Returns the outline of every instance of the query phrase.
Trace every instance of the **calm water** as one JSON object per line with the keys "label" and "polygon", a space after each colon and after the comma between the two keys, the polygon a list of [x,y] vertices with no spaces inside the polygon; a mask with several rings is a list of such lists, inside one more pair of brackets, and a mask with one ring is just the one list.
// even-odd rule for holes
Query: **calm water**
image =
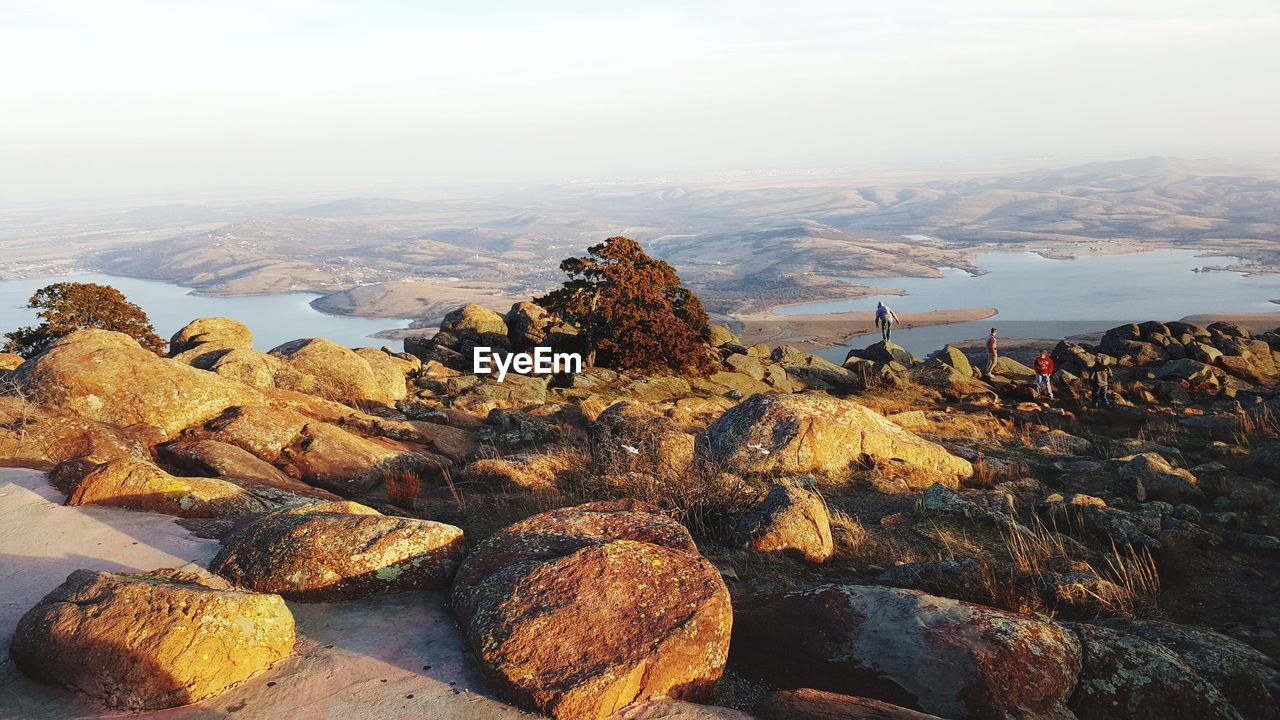
{"label": "calm water", "polygon": [[[846,278],[851,282],[876,287],[905,290],[907,294],[805,304],[777,310],[779,314],[824,313],[873,309],[879,299],[900,313],[956,308],[995,307],[999,314],[990,320],[894,331],[894,340],[919,356],[953,342],[984,337],[991,326],[999,326],[1004,337],[1049,338],[1103,330],[1124,322],[1154,319],[1171,320],[1194,314],[1221,312],[1280,312],[1271,299],[1280,299],[1280,275],[1245,276],[1232,272],[1193,272],[1198,267],[1239,265],[1239,260],[1221,257],[1202,257],[1194,250],[1162,250],[1118,256],[1091,256],[1068,260],[1052,260],[1030,252],[995,252],[975,256],[974,265],[990,272],[977,277],[956,269],[944,269],[942,278]],[[862,347],[879,339],[877,333],[855,338],[851,345],[830,348],[819,353],[828,359],[842,360],[849,347]]]}
{"label": "calm water", "polygon": [[407,320],[350,317],[320,313],[308,304],[316,295],[304,293],[226,297],[192,295],[190,289],[163,282],[96,274],[79,274],[63,277],[0,282],[0,331],[38,323],[35,312],[24,307],[30,296],[39,288],[58,281],[90,282],[114,286],[147,313],[158,334],[166,339],[194,318],[217,316],[231,318],[247,325],[253,331],[256,348],[266,351],[290,340],[305,337],[321,337],[352,347],[387,345],[397,350],[402,348],[402,341],[370,337],[378,331],[407,326]]}

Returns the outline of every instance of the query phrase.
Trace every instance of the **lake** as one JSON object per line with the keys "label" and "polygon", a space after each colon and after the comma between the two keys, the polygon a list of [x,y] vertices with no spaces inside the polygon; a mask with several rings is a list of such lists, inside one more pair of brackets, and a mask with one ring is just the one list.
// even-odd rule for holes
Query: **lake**
{"label": "lake", "polygon": [[370,337],[378,331],[408,326],[408,320],[343,316],[319,312],[308,305],[317,295],[300,293],[227,297],[196,295],[188,288],[164,282],[89,273],[54,278],[28,279],[0,282],[0,330],[8,331],[20,326],[37,324],[36,311],[25,307],[30,296],[41,287],[60,281],[88,282],[109,285],[118,289],[147,313],[158,334],[167,339],[193,319],[200,317],[228,317],[243,323],[253,331],[255,348],[266,351],[290,340],[306,337],[322,337],[350,347],[386,345],[397,350],[402,349],[403,341]]}
{"label": "lake", "polygon": [[[778,314],[814,314],[873,309],[879,299],[899,313],[958,308],[995,307],[999,314],[989,320],[895,330],[892,339],[919,357],[950,343],[985,337],[990,326],[1000,327],[1002,336],[1013,338],[1055,338],[1104,330],[1129,321],[1174,320],[1191,314],[1280,311],[1271,299],[1280,299],[1280,274],[1247,276],[1234,272],[1194,272],[1205,266],[1243,266],[1239,259],[1216,256],[1209,257],[1196,250],[1159,250],[1115,256],[1085,256],[1068,260],[1050,259],[1031,252],[991,252],[974,256],[974,265],[989,272],[976,276],[955,268],[942,269],[942,278],[842,278],[848,282],[880,288],[904,290],[905,296],[890,295],[798,305],[776,310]],[[841,362],[850,347],[862,347],[879,339],[879,332],[856,337],[851,344],[818,351],[825,358]]]}

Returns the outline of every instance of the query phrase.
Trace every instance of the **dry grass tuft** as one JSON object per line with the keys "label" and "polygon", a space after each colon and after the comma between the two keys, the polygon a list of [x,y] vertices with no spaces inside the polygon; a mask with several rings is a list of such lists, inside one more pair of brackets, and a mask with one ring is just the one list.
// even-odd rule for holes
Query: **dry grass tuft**
{"label": "dry grass tuft", "polygon": [[385,486],[389,499],[394,505],[411,510],[415,508],[422,485],[422,479],[416,472],[405,470],[396,470],[384,469],[382,473],[382,481]]}

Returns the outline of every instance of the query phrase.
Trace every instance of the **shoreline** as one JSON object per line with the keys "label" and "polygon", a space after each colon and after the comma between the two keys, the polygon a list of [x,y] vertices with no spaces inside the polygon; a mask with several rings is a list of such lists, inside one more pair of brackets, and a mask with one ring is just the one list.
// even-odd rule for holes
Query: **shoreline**
{"label": "shoreline", "polygon": [[[771,312],[726,317],[734,326],[734,330],[746,344],[766,343],[772,345],[791,345],[803,350],[818,349],[847,344],[856,336],[875,332],[874,310],[824,314],[802,315],[776,315]],[[909,328],[972,322],[995,317],[998,311],[994,308],[959,308],[915,313],[898,313],[900,321],[895,327],[904,330]]]}

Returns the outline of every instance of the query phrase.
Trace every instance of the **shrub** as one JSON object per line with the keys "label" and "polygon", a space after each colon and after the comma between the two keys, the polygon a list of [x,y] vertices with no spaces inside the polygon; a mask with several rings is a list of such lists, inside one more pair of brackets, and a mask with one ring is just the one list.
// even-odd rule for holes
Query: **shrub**
{"label": "shrub", "polygon": [[141,346],[158,354],[164,351],[167,343],[156,334],[145,312],[113,287],[99,284],[69,282],[52,284],[36,291],[28,301],[27,307],[41,310],[38,314],[42,322],[34,327],[23,327],[5,334],[7,341],[3,350],[28,357],[38,354],[55,340],[76,330],[93,328],[121,332],[137,340]]}
{"label": "shrub", "polygon": [[709,319],[701,302],[694,293],[682,286],[676,272],[668,263],[650,258],[636,241],[623,237],[611,237],[601,244],[589,248],[587,257],[571,257],[559,265],[569,278],[561,287],[534,301],[579,330],[586,349],[585,363],[624,370],[645,370],[666,369],[688,375],[707,375],[714,369],[706,342],[709,332]]}

